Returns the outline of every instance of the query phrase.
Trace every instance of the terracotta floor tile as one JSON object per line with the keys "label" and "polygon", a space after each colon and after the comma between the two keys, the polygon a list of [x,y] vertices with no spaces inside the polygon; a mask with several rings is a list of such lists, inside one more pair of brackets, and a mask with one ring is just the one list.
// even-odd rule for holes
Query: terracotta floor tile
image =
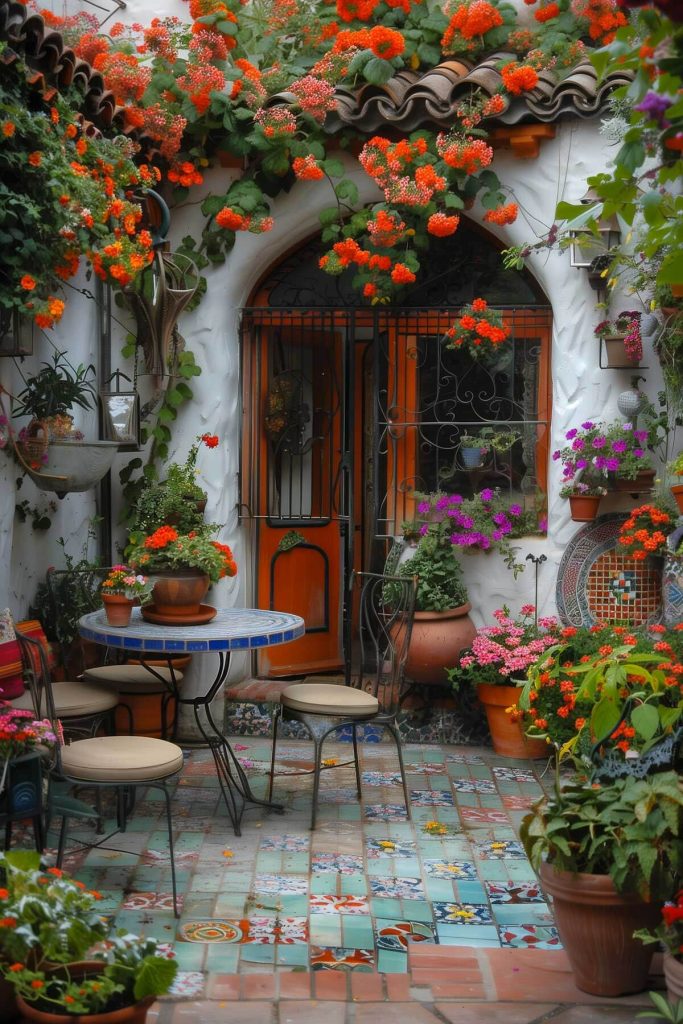
{"label": "terracotta floor tile", "polygon": [[633,1007],[616,1005],[607,1006],[585,1005],[566,1009],[553,1019],[553,1024],[633,1024],[635,1016]]}
{"label": "terracotta floor tile", "polygon": [[483,984],[475,982],[461,982],[453,981],[439,980],[432,983],[431,989],[434,999],[472,999],[483,1000],[487,997]]}
{"label": "terracotta floor tile", "polygon": [[[488,1024],[530,1024],[552,1011],[556,1005],[552,1003],[498,1003],[474,1004],[450,1003],[435,1003],[435,1009],[451,1024],[480,1024],[484,1021]],[[554,1023],[562,1018],[553,1018]]]}
{"label": "terracotta floor tile", "polygon": [[262,974],[246,974],[242,976],[241,993],[241,998],[246,1000],[257,999],[274,999],[276,994],[276,982],[277,976],[272,973],[266,973]]}
{"label": "terracotta floor tile", "polygon": [[247,1003],[228,1000],[226,1001],[197,1001],[180,1003],[174,1006],[170,1024],[272,1024],[275,1018],[272,1003],[260,1002]]}
{"label": "terracotta floor tile", "polygon": [[461,984],[482,983],[482,977],[481,973],[478,969],[468,969],[462,970],[447,968],[421,968],[415,969],[411,973],[413,984],[421,986],[449,980]]}
{"label": "terracotta floor tile", "polygon": [[[486,948],[480,954],[486,958],[495,988],[495,998],[500,1001],[515,1000],[551,999],[560,1003],[599,1004],[613,1002],[580,991],[574,983],[565,951],[524,950]],[[619,1002],[633,1005],[650,1005],[646,994],[642,993],[634,996],[621,997]]]}
{"label": "terracotta floor tile", "polygon": [[381,974],[361,973],[353,973],[350,978],[351,984],[351,995],[352,1001],[378,1001],[384,999],[384,993]]}
{"label": "terracotta floor tile", "polygon": [[314,1000],[302,1002],[288,1001],[279,1007],[279,1024],[345,1024],[347,1007],[344,1002],[325,1002]]}
{"label": "terracotta floor tile", "polygon": [[240,996],[240,976],[237,974],[226,974],[214,973],[209,975],[206,993],[207,997],[213,1000],[227,1000],[229,999],[238,1000]]}
{"label": "terracotta floor tile", "polygon": [[387,974],[384,979],[388,999],[392,1001],[406,1001],[410,999],[410,989],[411,981],[409,975],[395,974]]}
{"label": "terracotta floor tile", "polygon": [[312,975],[308,972],[288,971],[280,974],[279,979],[279,989],[280,999],[295,999],[299,1000],[311,998],[312,989]]}
{"label": "terracotta floor tile", "polygon": [[393,1024],[438,1024],[439,1020],[428,1008],[414,1002],[405,1002],[403,1003],[369,1003],[357,1004],[355,1012],[355,1024],[377,1024],[382,1021],[388,1020]]}
{"label": "terracotta floor tile", "polygon": [[347,984],[347,972],[343,970],[333,970],[331,971],[321,971],[315,972],[314,984],[315,994],[316,998],[320,1000],[339,1000],[346,1001],[348,997]]}

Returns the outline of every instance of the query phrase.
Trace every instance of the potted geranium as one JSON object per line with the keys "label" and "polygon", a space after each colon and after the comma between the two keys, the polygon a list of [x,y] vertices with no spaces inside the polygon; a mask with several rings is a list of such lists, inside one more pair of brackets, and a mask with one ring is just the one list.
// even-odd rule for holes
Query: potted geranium
{"label": "potted geranium", "polygon": [[131,566],[138,570],[142,569],[155,578],[152,594],[153,605],[142,609],[142,616],[152,621],[180,625],[190,625],[208,621],[215,616],[215,609],[201,604],[210,584],[222,578],[235,576],[237,569],[230,547],[215,540],[211,536],[219,527],[209,525],[182,535],[173,526],[162,526],[149,535],[132,535],[127,554]]}
{"label": "potted geranium", "polygon": [[564,485],[559,492],[561,497],[569,500],[571,520],[578,522],[591,522],[597,517],[600,501],[607,493],[607,488],[596,480],[589,474],[585,474],[572,482]]}
{"label": "potted geranium", "polygon": [[651,931],[639,931],[636,936],[646,943],[661,943],[665,949],[663,965],[668,997],[673,1004],[680,1000],[683,1007],[683,889],[681,889],[672,900],[668,901],[661,909],[661,922]]}
{"label": "potted geranium", "polygon": [[535,663],[541,654],[557,642],[560,628],[556,617],[536,617],[536,607],[530,604],[522,606],[518,618],[512,618],[507,606],[493,612],[497,624],[478,629],[469,649],[460,659],[460,671],[449,673],[451,680],[459,686],[465,680],[475,685],[479,701],[484,707],[495,752],[513,758],[545,757],[549,751],[545,742],[531,741],[526,738],[520,724],[522,717],[516,709],[521,687],[525,682],[527,669]]}
{"label": "potted geranium", "polygon": [[0,912],[4,921],[0,933],[0,963],[4,980],[14,989],[23,1019],[53,1024],[55,1020],[126,1024],[143,1024],[148,1010],[155,997],[168,991],[177,971],[177,962],[159,953],[156,940],[119,932],[112,935],[98,905],[100,895],[55,867],[44,867],[37,852],[11,851],[0,856]]}
{"label": "potted geranium", "polygon": [[562,473],[565,484],[573,486],[575,481],[585,479],[596,484],[600,481],[607,482],[611,473],[618,488],[634,492],[651,487],[654,477],[650,452],[659,440],[657,423],[651,420],[646,428],[639,429],[630,422],[617,421],[608,424],[586,420],[577,428],[571,428],[565,435],[565,444],[553,452],[552,459],[562,463]]}
{"label": "potted geranium", "polygon": [[124,565],[120,564],[112,567],[111,571],[101,586],[101,596],[109,625],[125,627],[129,624],[133,606],[136,601],[143,605],[150,601],[153,587],[153,583],[146,577],[136,573]]}
{"label": "potted geranium", "polygon": [[601,322],[595,327],[595,335],[604,342],[608,367],[631,366],[636,367],[641,363],[643,353],[642,340],[640,327],[641,313],[637,311],[622,311],[612,320],[608,319]]}
{"label": "potted geranium", "polygon": [[464,348],[473,359],[485,361],[496,358],[502,345],[510,335],[510,327],[505,325],[501,313],[489,307],[485,299],[479,297],[474,299],[472,303],[464,307],[459,316],[446,332],[444,340],[447,348],[458,351]]}
{"label": "potted geranium", "polygon": [[603,785],[585,780],[556,785],[553,794],[540,800],[522,820],[520,835],[524,848],[547,893],[553,897],[553,913],[578,989],[602,996],[615,996],[642,990],[646,984],[652,951],[633,935],[637,928],[653,928],[659,920],[661,902],[672,899],[680,886],[683,863],[683,783],[674,770],[639,779],[629,776]]}
{"label": "potted geranium", "polygon": [[622,525],[619,532],[619,544],[624,553],[637,562],[649,558],[663,557],[666,553],[666,545],[667,537],[674,525],[672,517],[667,511],[655,504],[649,503],[633,509],[629,517]]}

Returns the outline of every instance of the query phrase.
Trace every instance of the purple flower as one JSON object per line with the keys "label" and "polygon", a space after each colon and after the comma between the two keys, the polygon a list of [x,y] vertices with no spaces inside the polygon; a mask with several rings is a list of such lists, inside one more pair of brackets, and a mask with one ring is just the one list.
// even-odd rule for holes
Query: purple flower
{"label": "purple flower", "polygon": [[576,428],[572,428],[565,435],[567,440],[571,440],[575,437],[577,433],[577,429]]}
{"label": "purple flower", "polygon": [[573,451],[579,451],[583,450],[585,446],[585,442],[582,439],[578,438],[573,441],[571,447]]}
{"label": "purple flower", "polygon": [[480,499],[484,502],[489,502],[493,500],[494,496],[494,492],[491,488],[486,488],[481,491],[479,495]]}
{"label": "purple flower", "polygon": [[601,470],[608,468],[607,463],[608,465],[609,460],[603,456],[597,456],[594,461],[595,467]]}
{"label": "purple flower", "polygon": [[622,454],[626,451],[628,446],[626,440],[617,440],[612,443],[612,450],[616,453]]}
{"label": "purple flower", "polygon": [[493,513],[492,520],[498,527],[503,525],[508,521],[506,516],[504,512]]}
{"label": "purple flower", "polygon": [[466,529],[471,529],[474,525],[474,521],[471,517],[460,514],[457,520],[460,526]]}
{"label": "purple flower", "polygon": [[547,516],[542,516],[538,522],[538,528],[539,532],[543,533],[547,533]]}
{"label": "purple flower", "polygon": [[522,511],[522,507],[516,504],[512,504],[508,509],[508,514],[514,517],[521,515]]}
{"label": "purple flower", "polygon": [[643,449],[639,448],[634,448],[633,453],[634,457],[639,459],[644,457],[645,453]]}
{"label": "purple flower", "polygon": [[418,504],[417,511],[421,514],[426,514],[430,512],[431,506],[429,502],[422,502]]}
{"label": "purple flower", "polygon": [[557,450],[553,452],[552,457],[553,461],[558,461],[561,457],[561,451]]}
{"label": "purple flower", "polygon": [[605,461],[605,468],[609,471],[616,472],[620,467],[620,462],[618,458],[607,458]]}
{"label": "purple flower", "polygon": [[649,89],[645,96],[638,105],[633,108],[634,110],[645,113],[649,120],[656,121],[660,128],[665,128],[669,127],[670,123],[663,115],[673,102],[672,98],[665,94],[658,94]]}
{"label": "purple flower", "polygon": [[594,428],[594,423],[590,421],[586,421],[580,425],[583,430],[590,430]]}
{"label": "purple flower", "polygon": [[633,435],[636,440],[641,443],[647,442],[648,437],[648,431],[640,430],[636,430]]}
{"label": "purple flower", "polygon": [[577,470],[585,468],[588,464],[587,460],[585,459],[577,459],[575,465]]}
{"label": "purple flower", "polygon": [[633,426],[630,422],[626,422],[621,425],[622,430],[627,431],[631,431],[633,430]]}
{"label": "purple flower", "polygon": [[606,438],[602,435],[598,435],[593,439],[592,444],[593,448],[600,449],[604,447],[606,443]]}

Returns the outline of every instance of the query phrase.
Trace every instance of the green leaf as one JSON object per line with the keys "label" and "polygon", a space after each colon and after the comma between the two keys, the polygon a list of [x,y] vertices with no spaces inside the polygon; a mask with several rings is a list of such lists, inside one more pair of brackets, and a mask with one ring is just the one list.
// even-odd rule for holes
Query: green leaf
{"label": "green leaf", "polygon": [[631,714],[631,721],[638,734],[642,737],[647,740],[651,739],[658,731],[660,720],[657,708],[651,704],[642,704],[634,708]]}
{"label": "green leaf", "polygon": [[146,956],[137,967],[134,994],[137,1001],[150,996],[157,996],[167,992],[174,980],[177,970],[177,961],[156,956]]}
{"label": "green leaf", "polygon": [[364,76],[369,83],[376,85],[383,85],[391,78],[394,72],[394,68],[390,62],[381,58],[373,57],[365,65],[363,69]]}
{"label": "green leaf", "polygon": [[206,216],[214,216],[227,205],[226,196],[209,195],[202,203],[201,206],[202,213]]}
{"label": "green leaf", "polygon": [[594,707],[591,714],[591,731],[599,742],[608,737],[617,725],[620,717],[620,711],[616,704],[610,698],[602,698]]}

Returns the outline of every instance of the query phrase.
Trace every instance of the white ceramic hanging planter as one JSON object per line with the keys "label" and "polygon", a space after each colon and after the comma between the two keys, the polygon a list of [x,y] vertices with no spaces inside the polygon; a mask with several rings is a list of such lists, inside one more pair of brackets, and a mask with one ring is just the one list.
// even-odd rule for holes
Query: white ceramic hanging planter
{"label": "white ceramic hanging planter", "polygon": [[105,475],[111,467],[118,448],[118,442],[98,441],[94,442],[80,441],[58,441],[50,441],[46,454],[47,460],[40,470],[24,467],[27,473],[38,487],[43,490],[54,491],[60,497],[69,492],[84,492],[95,486]]}

